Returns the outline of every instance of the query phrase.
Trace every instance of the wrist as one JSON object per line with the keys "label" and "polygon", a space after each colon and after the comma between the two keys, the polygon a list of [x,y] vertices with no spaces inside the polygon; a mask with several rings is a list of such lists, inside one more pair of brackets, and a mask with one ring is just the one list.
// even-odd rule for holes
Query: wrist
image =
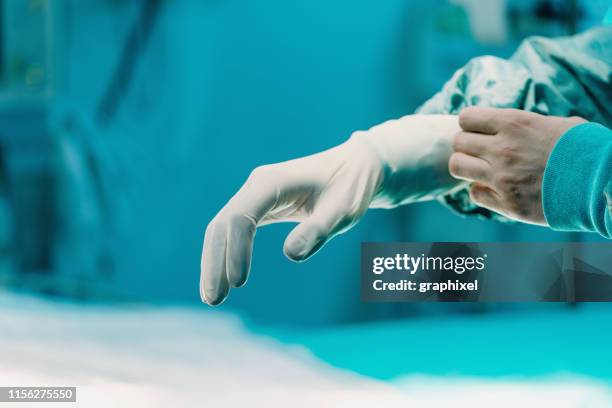
{"label": "wrist", "polygon": [[367,131],[354,132],[352,138],[363,142],[379,160],[382,170],[381,183],[369,208],[391,208],[404,204],[432,199],[447,194],[463,183],[453,178],[448,172],[448,159],[452,151],[452,138],[460,130],[456,115],[409,115],[397,120],[392,120],[376,126]]}

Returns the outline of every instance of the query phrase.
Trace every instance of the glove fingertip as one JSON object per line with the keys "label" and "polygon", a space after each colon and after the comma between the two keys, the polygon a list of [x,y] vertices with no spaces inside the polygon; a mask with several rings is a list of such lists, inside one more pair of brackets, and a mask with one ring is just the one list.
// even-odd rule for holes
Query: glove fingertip
{"label": "glove fingertip", "polygon": [[325,238],[319,238],[315,240],[306,240],[303,236],[299,236],[294,239],[290,236],[285,242],[283,250],[286,257],[293,262],[303,262],[307,260],[311,257],[325,244],[326,240]]}
{"label": "glove fingertip", "polygon": [[227,296],[227,292],[214,294],[208,293],[203,289],[201,289],[200,293],[202,301],[209,305],[210,306],[216,306],[220,304],[224,301]]}
{"label": "glove fingertip", "polygon": [[286,257],[290,260],[294,262],[301,262],[305,260],[307,256],[307,243],[305,238],[301,235],[291,233],[286,239],[284,244],[283,251]]}

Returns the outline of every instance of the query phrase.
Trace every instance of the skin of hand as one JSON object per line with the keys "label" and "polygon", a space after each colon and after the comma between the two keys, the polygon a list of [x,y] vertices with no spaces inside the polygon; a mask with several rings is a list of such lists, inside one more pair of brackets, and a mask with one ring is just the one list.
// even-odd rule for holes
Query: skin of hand
{"label": "skin of hand", "polygon": [[449,160],[449,171],[455,177],[472,183],[469,190],[471,200],[478,205],[499,213],[511,219],[538,225],[547,225],[542,206],[542,180],[547,161],[557,141],[567,130],[586,121],[578,116],[569,118],[549,116],[519,110],[470,107],[461,111],[459,121],[462,131],[456,134],[453,143],[454,152]]}
{"label": "skin of hand", "polygon": [[456,115],[408,115],[376,126],[367,131],[355,132],[345,143],[314,155],[256,168],[241,188],[207,226],[202,253],[200,289],[202,300],[211,305],[217,305],[225,299],[231,287],[239,287],[245,284],[250,268],[254,236],[258,227],[277,222],[299,222],[286,238],[283,251],[291,261],[304,261],[318,251],[326,242],[354,226],[369,208],[390,208],[406,203],[431,199],[463,184],[448,173],[448,159],[452,152],[452,138],[460,129]]}

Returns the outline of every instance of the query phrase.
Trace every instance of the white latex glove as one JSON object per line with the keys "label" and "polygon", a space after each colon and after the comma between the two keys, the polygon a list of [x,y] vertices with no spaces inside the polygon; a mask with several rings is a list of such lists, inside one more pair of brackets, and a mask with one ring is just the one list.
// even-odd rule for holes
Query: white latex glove
{"label": "white latex glove", "polygon": [[224,301],[231,286],[238,287],[245,283],[249,273],[254,236],[257,227],[277,222],[299,222],[285,240],[284,253],[292,261],[303,261],[310,257],[332,238],[354,226],[369,208],[391,208],[401,204],[431,199],[447,192],[460,184],[448,174],[448,159],[452,151],[452,138],[460,130],[456,115],[409,115],[397,120],[389,121],[365,131],[356,132],[345,143],[317,154],[297,159],[256,168],[242,187],[208,225],[205,235],[201,264],[200,292],[202,299],[212,306]]}

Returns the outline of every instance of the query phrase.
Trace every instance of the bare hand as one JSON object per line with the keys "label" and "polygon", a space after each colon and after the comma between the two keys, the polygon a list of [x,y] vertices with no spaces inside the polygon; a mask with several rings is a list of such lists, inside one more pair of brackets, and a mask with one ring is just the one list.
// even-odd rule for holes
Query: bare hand
{"label": "bare hand", "polygon": [[471,107],[463,110],[459,117],[459,123],[463,131],[455,136],[453,147],[454,151],[449,160],[449,171],[454,177],[472,182],[470,189],[470,197],[473,202],[480,206],[499,213],[509,218],[532,224],[547,225],[542,206],[542,180],[548,158],[558,139],[570,128],[586,121],[578,117],[566,118],[540,115],[535,113],[511,109],[499,109]]}

